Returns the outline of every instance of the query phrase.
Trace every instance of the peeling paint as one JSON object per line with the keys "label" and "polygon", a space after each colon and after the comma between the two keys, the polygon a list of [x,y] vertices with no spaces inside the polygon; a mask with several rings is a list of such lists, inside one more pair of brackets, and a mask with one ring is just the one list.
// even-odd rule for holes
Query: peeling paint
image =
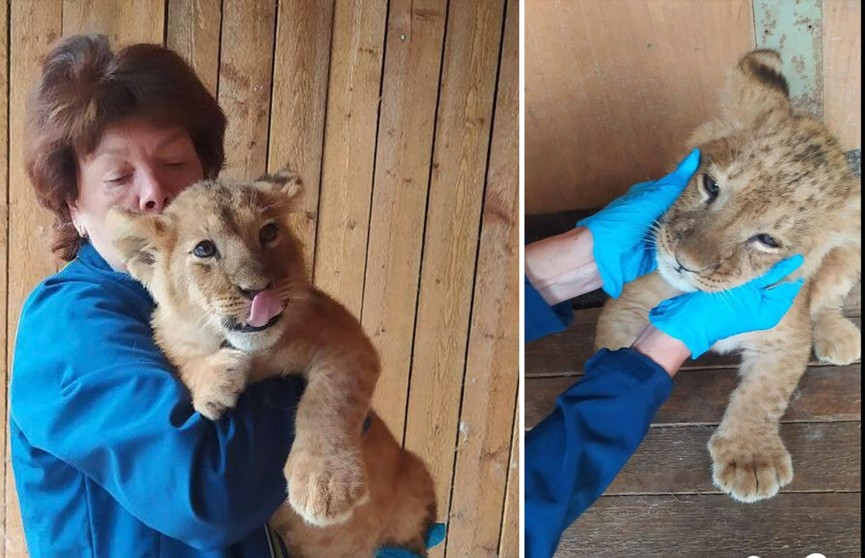
{"label": "peeling paint", "polygon": [[822,29],[823,25],[822,0],[798,0],[794,2],[774,0],[753,0],[756,42],[757,48],[771,48],[777,50],[782,57],[783,71],[789,83],[792,101],[796,108],[810,112],[819,118],[823,118],[823,76]]}

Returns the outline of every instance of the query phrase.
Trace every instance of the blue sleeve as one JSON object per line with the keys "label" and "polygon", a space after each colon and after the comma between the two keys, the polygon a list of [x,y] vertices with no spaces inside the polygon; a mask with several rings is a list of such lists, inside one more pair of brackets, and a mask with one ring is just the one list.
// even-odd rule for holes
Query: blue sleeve
{"label": "blue sleeve", "polygon": [[649,358],[631,349],[612,351],[603,348],[585,364],[585,377],[558,397],[555,411],[525,435],[525,541],[527,558],[546,558],[553,555],[563,531],[603,493],[642,441],[656,412],[669,396],[672,389],[672,380],[664,370]]}
{"label": "blue sleeve", "polygon": [[206,549],[226,547],[264,524],[285,498],[286,488],[283,469],[293,438],[294,410],[302,392],[302,384],[284,379],[270,380],[253,385],[240,397],[236,408],[214,423],[193,411],[188,394],[153,341],[145,315],[135,315],[136,301],[125,296],[121,289],[107,285],[66,283],[37,290],[23,311],[17,337],[11,393],[11,414],[30,444],[63,460],[109,492],[126,510],[150,527],[195,548]]}
{"label": "blue sleeve", "polygon": [[525,342],[529,342],[549,334],[561,332],[566,329],[573,319],[573,312],[570,301],[565,301],[551,307],[540,295],[527,278],[525,278],[525,310],[524,314],[525,332]]}

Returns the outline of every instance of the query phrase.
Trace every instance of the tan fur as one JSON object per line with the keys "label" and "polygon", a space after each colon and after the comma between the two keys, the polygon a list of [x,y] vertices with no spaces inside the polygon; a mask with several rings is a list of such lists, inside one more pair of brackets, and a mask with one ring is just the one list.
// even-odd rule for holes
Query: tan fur
{"label": "tan fur", "polygon": [[[806,261],[794,275],[807,280],[789,312],[775,329],[739,335],[715,344],[711,350],[719,352],[742,351],[741,382],[733,394],[721,424],[709,443],[715,485],[738,501],[752,502],[771,497],[793,479],[791,459],[779,435],[779,421],[807,364],[812,343],[818,359],[830,364],[848,364],[860,358],[860,334],[855,325],[841,315],[841,303],[861,275],[860,234],[861,222],[860,181],[853,176],[839,144],[818,120],[792,109],[776,51],[759,50],[742,57],[734,73],[723,117],[697,128],[688,145],[702,149],[701,166],[655,231],[659,270],[626,286],[621,298],[608,301],[600,315],[595,345],[613,348],[629,346],[648,321],[647,312],[664,299],[688,291],[720,292],[761,275],[777,262],[799,252]],[[713,203],[703,184],[703,176],[708,173],[720,189]],[[780,244],[776,249],[754,240],[755,234],[769,234]]]}
{"label": "tan fur", "polygon": [[[195,409],[208,418],[216,419],[233,406],[248,382],[288,373],[304,373],[308,383],[297,410],[296,437],[285,468],[289,500],[273,518],[291,549],[292,557],[369,557],[379,545],[390,544],[405,546],[425,556],[424,536],[436,515],[432,478],[419,458],[402,449],[378,417],[373,414],[370,431],[361,433],[379,373],[379,356],[357,320],[344,307],[308,283],[300,244],[289,228],[289,215],[301,185],[296,175],[288,172],[264,177],[250,184],[203,181],[188,188],[160,215],[141,215],[114,209],[109,215],[126,268],[149,289],[158,305],[152,319],[156,339],[190,391]],[[278,321],[262,331],[237,332],[249,315],[250,299],[241,292],[266,289],[277,291],[285,307]],[[193,254],[194,247],[204,239],[215,242],[220,256],[202,259]],[[271,222],[279,226],[276,241],[261,242],[260,229]]]}

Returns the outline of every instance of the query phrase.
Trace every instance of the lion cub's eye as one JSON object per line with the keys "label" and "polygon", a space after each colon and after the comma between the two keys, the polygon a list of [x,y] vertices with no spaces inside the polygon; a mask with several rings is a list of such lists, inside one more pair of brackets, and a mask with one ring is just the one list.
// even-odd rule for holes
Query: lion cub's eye
{"label": "lion cub's eye", "polygon": [[707,203],[711,204],[717,197],[719,192],[719,188],[715,180],[708,176],[704,174],[703,177],[703,188],[708,197]]}
{"label": "lion cub's eye", "polygon": [[193,253],[196,257],[203,258],[209,258],[214,256],[217,252],[216,247],[213,242],[208,240],[200,241],[193,249]]}
{"label": "lion cub's eye", "polygon": [[263,226],[260,230],[260,242],[263,244],[267,244],[273,242],[277,238],[278,234],[278,229],[277,225],[273,223],[270,223]]}
{"label": "lion cub's eye", "polygon": [[780,244],[775,238],[768,234],[762,233],[753,236],[750,240],[758,242],[763,245],[770,248],[780,248]]}

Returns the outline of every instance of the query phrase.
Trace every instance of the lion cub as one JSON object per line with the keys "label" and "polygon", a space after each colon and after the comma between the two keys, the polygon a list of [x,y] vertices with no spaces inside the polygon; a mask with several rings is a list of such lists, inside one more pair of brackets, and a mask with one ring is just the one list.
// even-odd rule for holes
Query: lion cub
{"label": "lion cub", "polygon": [[378,546],[389,544],[406,547],[425,555],[425,532],[436,516],[432,478],[419,458],[402,449],[379,418],[370,413],[370,402],[379,373],[379,356],[355,317],[341,305],[311,285],[307,278],[300,244],[289,228],[288,219],[301,188],[297,175],[288,171],[247,183],[204,180],[189,187],[160,215],[143,215],[115,209],[108,214],[117,233],[114,240],[130,273],[147,287],[157,303],[152,319],[156,340],[190,390],[195,410],[213,420],[235,405],[247,382],[287,373],[303,373],[308,383],[297,410],[295,440],[285,467],[289,506],[283,505],[272,520],[295,557],[369,557]]}
{"label": "lion cub", "polygon": [[779,421],[808,362],[812,346],[819,361],[832,364],[848,364],[860,358],[860,331],[840,313],[844,298],[860,277],[861,182],[853,175],[838,143],[817,119],[792,109],[786,80],[780,72],[780,56],[772,50],[756,50],[742,57],[733,74],[731,93],[724,116],[697,129],[687,144],[702,150],[701,164],[682,194],[661,220],[655,234],[658,270],[626,286],[620,298],[609,301],[602,311],[597,328],[596,346],[615,348],[629,346],[648,322],[647,312],[662,300],[689,291],[722,292],[762,275],[776,262],[798,253],[804,256],[804,264],[796,273],[807,280],[787,315],[774,329],[735,336],[715,344],[711,349],[717,352],[741,351],[741,382],[733,394],[721,424],[709,441],[714,484],[737,501],[752,502],[772,497],[793,478],[791,459],[779,435]]}

